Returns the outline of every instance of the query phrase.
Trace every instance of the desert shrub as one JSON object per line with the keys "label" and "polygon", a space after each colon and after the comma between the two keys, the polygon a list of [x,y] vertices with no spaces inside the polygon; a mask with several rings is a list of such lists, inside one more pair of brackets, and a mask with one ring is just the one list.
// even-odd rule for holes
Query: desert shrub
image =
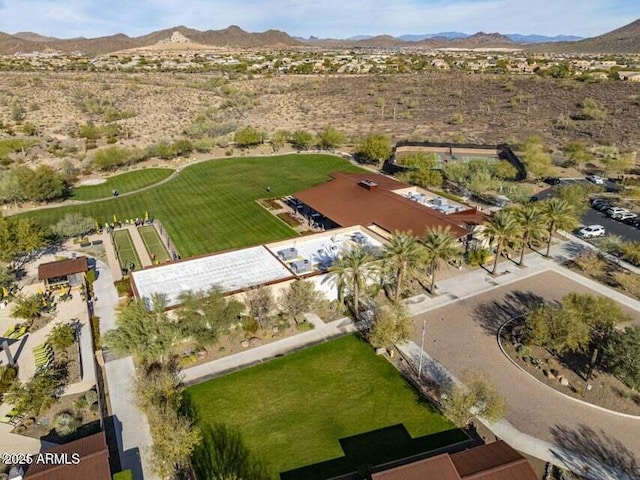
{"label": "desert shrub", "polygon": [[255,318],[251,317],[245,317],[243,321],[243,325],[242,325],[245,336],[249,337],[250,336],[254,336],[257,332],[259,328],[259,323]]}
{"label": "desert shrub", "polygon": [[56,350],[61,351],[65,350],[75,343],[76,337],[76,330],[71,324],[61,324],[54,327],[49,334],[47,338],[48,341]]}
{"label": "desert shrub", "polygon": [[235,132],[234,141],[238,146],[242,147],[246,147],[258,145],[263,143],[266,137],[265,133],[254,128],[255,127],[247,126]]}
{"label": "desert shrub", "polygon": [[113,146],[112,147],[102,148],[95,152],[91,161],[93,166],[101,170],[114,170],[119,167],[125,165],[129,162],[129,153],[127,149],[119,147]]}
{"label": "desert shrub", "polygon": [[630,242],[624,244],[622,250],[622,258],[630,263],[634,265],[640,265],[640,242]]}
{"label": "desert shrub", "polygon": [[54,419],[53,424],[54,429],[58,435],[63,436],[67,436],[75,432],[81,424],[81,421],[77,418],[71,413],[67,411],[59,413]]}
{"label": "desert shrub", "polygon": [[592,251],[582,253],[574,258],[574,263],[582,270],[591,274],[595,274],[603,270],[605,265],[605,261],[601,257],[598,252]]}
{"label": "desert shrub", "polygon": [[131,470],[124,470],[113,475],[113,480],[134,480],[133,473]]}
{"label": "desert shrub", "polygon": [[470,250],[467,254],[467,262],[472,266],[479,266],[485,264],[488,260],[491,254],[488,249],[476,249]]}

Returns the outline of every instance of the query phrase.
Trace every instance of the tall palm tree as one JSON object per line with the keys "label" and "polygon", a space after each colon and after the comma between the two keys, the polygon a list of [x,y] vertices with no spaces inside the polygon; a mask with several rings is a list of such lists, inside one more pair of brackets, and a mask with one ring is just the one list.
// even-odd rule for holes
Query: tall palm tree
{"label": "tall palm tree", "polygon": [[489,219],[485,226],[484,234],[490,238],[492,243],[495,247],[495,255],[493,267],[491,272],[493,275],[496,271],[499,258],[505,246],[511,241],[520,237],[520,230],[518,222],[513,211],[508,209],[503,209],[492,215]]}
{"label": "tall palm tree", "polygon": [[540,238],[546,230],[546,225],[545,218],[538,204],[529,203],[520,206],[515,209],[516,220],[519,226],[521,234],[521,247],[519,263],[520,267],[524,265],[524,256],[525,250],[532,240]]}
{"label": "tall palm tree", "polygon": [[359,313],[360,293],[365,289],[367,281],[375,277],[377,270],[377,265],[373,264],[374,258],[370,251],[358,245],[351,248],[342,253],[329,270],[335,272],[338,278],[338,285],[340,290],[346,289],[350,290],[353,296],[353,307],[356,318]]}
{"label": "tall palm tree", "polygon": [[560,229],[565,230],[570,230],[574,228],[578,225],[578,219],[575,207],[564,200],[557,198],[552,198],[542,203],[542,212],[547,224],[548,239],[545,257],[549,257],[553,233]]}
{"label": "tall palm tree", "polygon": [[435,291],[436,271],[442,262],[447,262],[457,257],[461,254],[461,246],[457,239],[452,235],[449,228],[443,228],[439,226],[427,230],[422,240],[425,252],[426,261],[429,266],[431,278],[430,291],[433,295]]}
{"label": "tall palm tree", "polygon": [[415,272],[423,262],[425,257],[424,249],[415,236],[410,233],[404,232],[394,232],[388,243],[384,248],[383,259],[386,267],[390,269],[395,279],[395,284],[394,303],[399,300],[405,277]]}

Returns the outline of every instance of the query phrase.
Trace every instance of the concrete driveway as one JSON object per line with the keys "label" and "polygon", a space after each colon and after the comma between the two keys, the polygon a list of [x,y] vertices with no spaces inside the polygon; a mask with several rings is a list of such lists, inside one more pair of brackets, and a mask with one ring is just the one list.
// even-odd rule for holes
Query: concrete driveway
{"label": "concrete driveway", "polygon": [[[420,345],[422,319],[426,319],[425,351],[458,378],[466,369],[475,368],[486,371],[507,399],[507,420],[522,432],[572,451],[582,453],[603,463],[628,472],[635,478],[640,478],[640,419],[632,419],[605,412],[569,399],[545,387],[515,367],[502,353],[498,346],[496,336],[498,327],[506,320],[544,299],[559,300],[568,292],[597,293],[555,272],[549,271],[428,312],[416,317],[415,342]],[[636,322],[640,322],[640,312],[624,307]]]}

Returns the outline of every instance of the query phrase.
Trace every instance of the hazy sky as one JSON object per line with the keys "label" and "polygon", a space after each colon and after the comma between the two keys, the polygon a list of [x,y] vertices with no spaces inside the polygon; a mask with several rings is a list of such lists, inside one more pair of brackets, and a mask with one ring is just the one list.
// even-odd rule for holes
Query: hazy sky
{"label": "hazy sky", "polygon": [[358,34],[380,34],[433,33],[447,31],[474,33],[478,31],[508,33],[567,34],[594,36],[626,24],[640,17],[640,0],[278,0],[4,0],[0,0],[0,31],[11,33],[29,31],[64,38],[79,36],[93,37],[121,32],[134,37],[156,30],[182,25],[203,30],[224,28],[234,23],[249,31],[261,31],[271,28],[283,30],[293,35],[328,37],[346,37]]}

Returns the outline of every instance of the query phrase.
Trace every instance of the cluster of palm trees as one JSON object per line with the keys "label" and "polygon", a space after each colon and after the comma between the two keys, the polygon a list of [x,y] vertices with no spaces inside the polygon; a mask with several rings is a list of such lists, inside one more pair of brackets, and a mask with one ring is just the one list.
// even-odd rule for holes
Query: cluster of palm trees
{"label": "cluster of palm trees", "polygon": [[[421,238],[409,232],[395,232],[381,251],[361,246],[355,246],[342,254],[331,268],[336,275],[340,293],[348,292],[352,301],[353,312],[359,312],[363,296],[368,286],[385,284],[391,287],[391,300],[398,303],[408,282],[425,272],[429,277],[429,292],[433,294],[436,288],[436,273],[443,264],[458,259],[462,260],[462,244],[453,236],[448,228],[435,227],[427,230]],[[519,265],[524,265],[525,250],[539,241],[547,242],[545,257],[549,255],[553,234],[559,230],[571,230],[578,224],[578,216],[575,206],[560,198],[552,198],[542,202],[525,204],[503,209],[492,215],[485,224],[482,233],[494,250],[494,258],[491,273],[495,273],[500,256],[509,249],[519,252]]]}
{"label": "cluster of palm trees", "polygon": [[385,283],[392,287],[392,299],[395,303],[400,300],[401,295],[408,281],[418,276],[425,270],[430,279],[430,292],[434,292],[436,285],[436,271],[445,263],[461,257],[462,245],[451,233],[449,229],[438,227],[427,230],[422,238],[414,236],[411,232],[396,232],[392,235],[382,251],[376,251],[367,247],[355,246],[344,252],[331,267],[331,271],[336,273],[340,292],[349,291],[352,301],[353,312],[359,312],[362,296],[368,285],[378,285]]}
{"label": "cluster of palm trees", "polygon": [[548,200],[537,203],[528,203],[501,210],[490,217],[485,225],[484,234],[489,240],[495,251],[495,255],[491,272],[495,274],[499,257],[509,248],[519,251],[519,265],[524,267],[524,257],[526,248],[532,248],[532,243],[543,240],[547,242],[545,256],[549,257],[553,234],[559,230],[570,230],[578,226],[578,216],[575,205],[559,198],[551,198]]}

